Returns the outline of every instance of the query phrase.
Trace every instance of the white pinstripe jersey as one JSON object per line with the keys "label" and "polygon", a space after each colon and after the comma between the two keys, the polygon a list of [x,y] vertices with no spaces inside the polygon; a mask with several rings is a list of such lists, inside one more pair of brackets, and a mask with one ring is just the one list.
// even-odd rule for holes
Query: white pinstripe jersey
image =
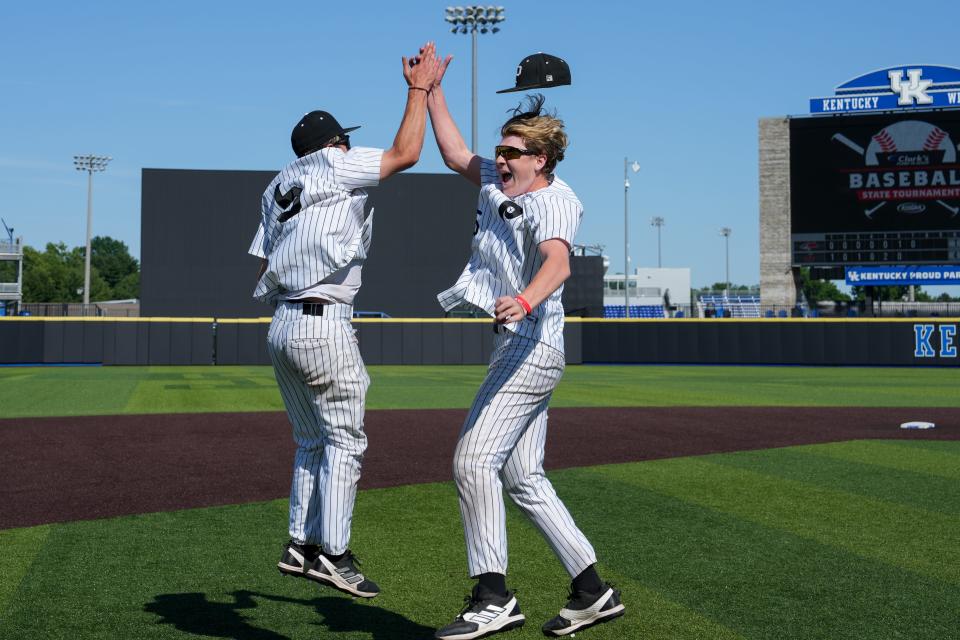
{"label": "white pinstripe jersey", "polygon": [[[582,205],[570,187],[555,176],[549,186],[511,199],[502,193],[502,184],[494,161],[481,159],[481,188],[478,200],[476,225],[469,262],[454,286],[438,295],[438,301],[447,312],[463,304],[472,305],[494,317],[495,300],[501,296],[516,296],[524,290],[544,263],[537,245],[546,240],[557,238],[572,246],[582,215]],[[509,330],[544,343],[562,352],[564,316],[561,300],[563,285],[536,307],[524,321],[505,325]],[[510,209],[511,205],[519,205],[519,209]]]}
{"label": "white pinstripe jersey", "polygon": [[285,167],[271,182],[262,196],[261,222],[248,253],[268,260],[268,267],[258,283],[253,297],[268,302],[273,302],[291,292],[302,292],[313,287],[349,264],[366,259],[372,232],[372,215],[364,219],[364,206],[368,195],[362,188],[379,184],[382,149],[356,147],[346,152],[330,147],[297,159]]}

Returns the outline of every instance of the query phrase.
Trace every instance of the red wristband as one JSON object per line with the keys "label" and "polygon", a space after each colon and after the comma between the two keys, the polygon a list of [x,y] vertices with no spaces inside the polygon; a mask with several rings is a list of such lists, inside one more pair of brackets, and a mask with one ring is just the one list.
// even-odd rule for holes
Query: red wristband
{"label": "red wristband", "polygon": [[532,308],[529,302],[521,295],[518,295],[513,298],[521,305],[522,309],[523,308],[526,315],[530,315],[532,311]]}

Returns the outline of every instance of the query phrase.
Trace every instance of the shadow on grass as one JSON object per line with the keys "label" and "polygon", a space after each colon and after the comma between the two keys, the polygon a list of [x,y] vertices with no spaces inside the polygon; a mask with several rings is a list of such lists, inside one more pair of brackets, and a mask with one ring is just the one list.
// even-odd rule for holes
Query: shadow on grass
{"label": "shadow on grass", "polygon": [[268,629],[255,627],[238,612],[257,607],[254,597],[278,602],[312,606],[323,620],[314,624],[332,633],[359,632],[370,634],[374,640],[394,640],[432,638],[434,629],[416,623],[396,613],[380,608],[373,604],[358,604],[345,597],[319,597],[311,599],[300,599],[241,590],[231,593],[235,603],[209,602],[204,593],[160,594],[144,606],[144,611],[161,617],[157,624],[170,624],[180,631],[202,636],[229,638],[240,640],[290,640],[285,636]]}

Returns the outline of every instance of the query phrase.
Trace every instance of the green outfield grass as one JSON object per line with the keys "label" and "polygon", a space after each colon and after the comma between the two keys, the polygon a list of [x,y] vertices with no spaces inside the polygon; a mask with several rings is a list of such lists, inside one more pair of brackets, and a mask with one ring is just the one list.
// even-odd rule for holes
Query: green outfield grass
{"label": "green outfield grass", "polygon": [[[939,640],[956,637],[960,615],[960,442],[857,441],[564,470],[550,474],[559,492],[600,554],[602,574],[620,587],[629,612],[622,620],[577,634],[587,639],[884,639]],[[358,496],[352,545],[385,592],[372,602],[358,602],[302,580],[280,577],[273,567],[285,537],[285,500],[0,531],[0,638],[178,638],[215,637],[264,640],[332,638],[385,640],[427,638],[457,612],[469,585],[454,487],[448,483],[365,491]],[[538,533],[511,507],[509,524],[511,561],[508,583],[516,590],[529,624],[507,638],[542,638],[538,628],[564,601],[567,578]]]}
{"label": "green outfield grass", "polygon": [[[555,407],[576,406],[881,406],[960,407],[960,368],[903,368],[718,367],[690,366],[584,366],[569,366],[551,404]],[[195,367],[68,367],[0,368],[0,416],[8,417],[154,413],[283,410],[271,367]],[[484,366],[372,366],[368,408],[468,408],[485,372]]]}

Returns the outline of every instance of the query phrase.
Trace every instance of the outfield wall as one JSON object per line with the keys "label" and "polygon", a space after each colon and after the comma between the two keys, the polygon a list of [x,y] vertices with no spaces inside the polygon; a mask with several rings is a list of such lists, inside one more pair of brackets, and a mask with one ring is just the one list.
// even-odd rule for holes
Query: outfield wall
{"label": "outfield wall", "polygon": [[[958,324],[937,318],[917,319],[662,319],[612,320],[568,317],[565,330],[567,363],[734,364],[856,365],[875,366],[958,366]],[[46,318],[0,317],[0,364],[227,365],[270,364],[265,342],[270,319],[158,318]],[[494,334],[489,320],[469,319],[356,319],[353,323],[366,364],[486,364],[492,348]]]}

